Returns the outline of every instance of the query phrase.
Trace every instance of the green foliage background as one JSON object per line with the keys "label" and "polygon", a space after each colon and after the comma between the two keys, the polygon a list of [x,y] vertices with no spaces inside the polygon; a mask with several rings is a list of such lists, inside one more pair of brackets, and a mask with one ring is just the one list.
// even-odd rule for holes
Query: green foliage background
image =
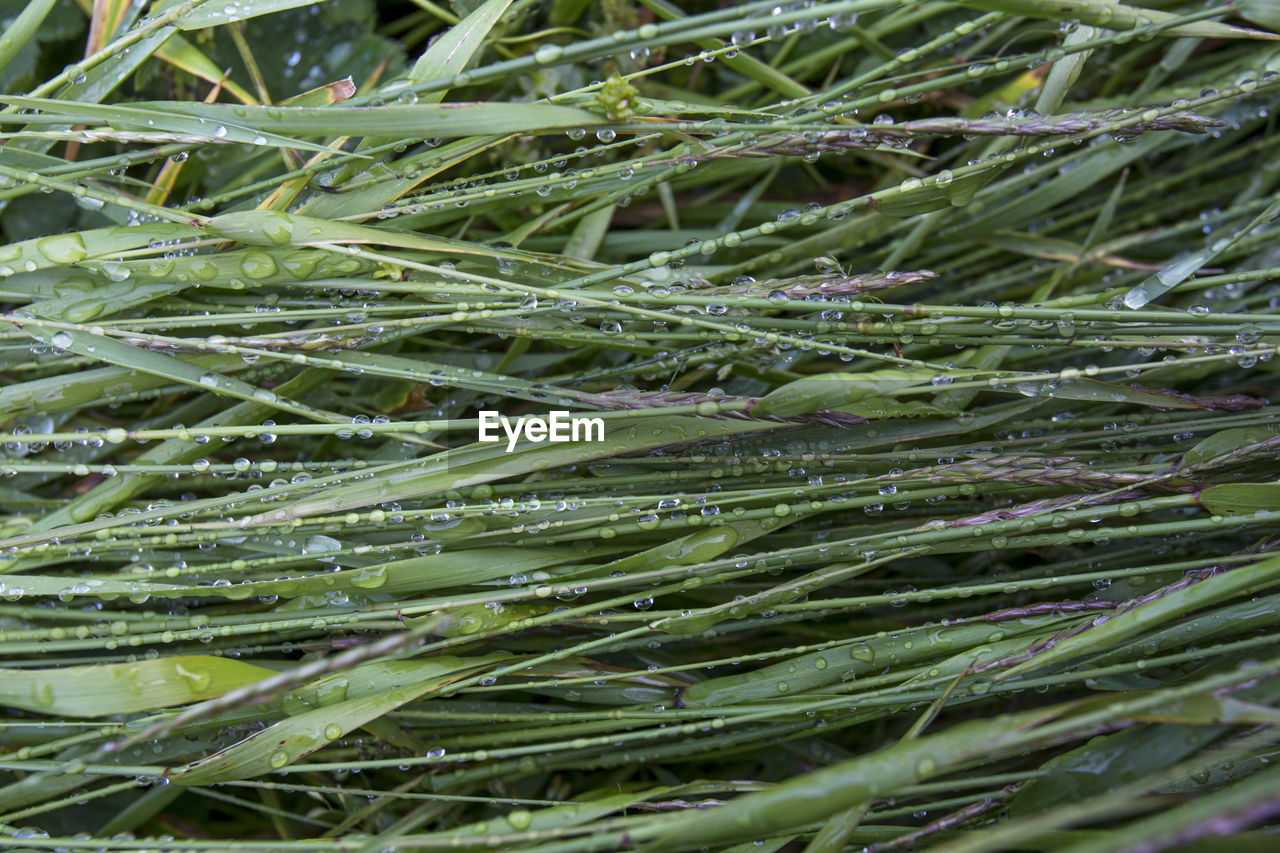
{"label": "green foliage background", "polygon": [[[1127,6],[1104,0],[828,0],[820,2],[221,0],[0,3],[0,652],[0,847],[22,850],[896,850],[1260,850],[1274,847],[1280,652],[1276,390],[1280,52],[1275,2]],[[477,411],[517,416],[563,408],[606,421],[602,443],[476,443]]]}

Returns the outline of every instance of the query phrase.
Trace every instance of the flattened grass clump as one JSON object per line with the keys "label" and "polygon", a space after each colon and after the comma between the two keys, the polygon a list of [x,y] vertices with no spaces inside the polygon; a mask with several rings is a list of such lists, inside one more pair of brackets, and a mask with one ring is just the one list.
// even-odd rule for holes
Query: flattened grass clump
{"label": "flattened grass clump", "polygon": [[[1275,406],[1278,307],[1280,22],[1271,3],[1126,5],[1068,1],[678,3],[656,0],[417,3],[189,0],[153,5],[35,0],[15,5],[0,41],[0,300],[0,489],[0,847],[31,850],[290,850],[785,851],[1262,849],[1274,843],[1280,710],[1280,423]],[[478,442],[480,412],[528,418],[556,411],[600,420],[600,441]]]}

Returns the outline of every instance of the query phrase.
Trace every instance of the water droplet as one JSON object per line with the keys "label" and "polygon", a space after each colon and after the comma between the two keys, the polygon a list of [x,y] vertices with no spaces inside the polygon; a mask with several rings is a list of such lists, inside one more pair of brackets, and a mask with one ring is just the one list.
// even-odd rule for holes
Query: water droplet
{"label": "water droplet", "polygon": [[539,64],[545,65],[555,62],[563,57],[563,48],[557,45],[551,44],[548,44],[538,47],[534,54],[534,60]]}

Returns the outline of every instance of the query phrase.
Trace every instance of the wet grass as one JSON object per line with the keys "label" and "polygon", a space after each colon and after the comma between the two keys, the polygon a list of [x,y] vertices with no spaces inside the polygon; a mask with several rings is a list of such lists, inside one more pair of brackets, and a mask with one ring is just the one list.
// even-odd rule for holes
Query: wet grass
{"label": "wet grass", "polygon": [[[1276,389],[1280,66],[1274,6],[1000,0],[906,5],[875,0],[795,3],[529,2],[404,3],[188,0],[140,13],[124,1],[18,4],[0,41],[0,301],[0,572],[0,845],[10,849],[390,851],[447,848],[555,851],[1141,850],[1268,847],[1277,815],[1280,637]],[[603,441],[479,443],[480,411],[524,418],[556,410],[601,420]]]}

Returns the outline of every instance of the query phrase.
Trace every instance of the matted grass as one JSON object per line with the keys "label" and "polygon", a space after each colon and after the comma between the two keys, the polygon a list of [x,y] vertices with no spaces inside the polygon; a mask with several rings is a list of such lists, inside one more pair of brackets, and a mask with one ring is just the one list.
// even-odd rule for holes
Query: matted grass
{"label": "matted grass", "polygon": [[[1276,410],[1280,54],[1275,3],[1121,5],[1097,0],[713,2],[184,0],[140,8],[118,0],[14,3],[0,43],[0,300],[0,501],[0,847],[29,850],[164,851],[761,851],[1270,849],[1275,843],[1280,672],[1280,422]],[[479,411],[522,417],[555,410],[602,419],[600,442],[478,443]]]}

